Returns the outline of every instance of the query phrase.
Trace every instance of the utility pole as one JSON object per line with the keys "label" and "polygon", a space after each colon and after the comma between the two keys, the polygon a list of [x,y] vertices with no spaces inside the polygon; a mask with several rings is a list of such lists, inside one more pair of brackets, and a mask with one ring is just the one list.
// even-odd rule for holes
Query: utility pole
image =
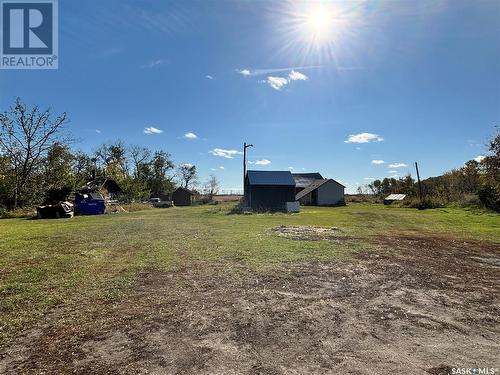
{"label": "utility pole", "polygon": [[416,161],[415,164],[417,176],[419,190],[420,202],[423,203],[423,199],[422,188],[420,178],[418,166],[418,165]]}
{"label": "utility pole", "polygon": [[246,188],[245,184],[246,172],[246,156],[247,148],[252,147],[253,147],[253,144],[248,144],[248,146],[246,142],[244,142],[244,147],[243,170],[243,193],[244,199],[246,196]]}

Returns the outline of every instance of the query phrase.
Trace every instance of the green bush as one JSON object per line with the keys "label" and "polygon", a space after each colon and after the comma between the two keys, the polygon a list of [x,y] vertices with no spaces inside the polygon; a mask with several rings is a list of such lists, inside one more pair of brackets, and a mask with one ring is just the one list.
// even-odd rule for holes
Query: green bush
{"label": "green bush", "polygon": [[490,186],[483,186],[478,190],[478,195],[479,199],[485,207],[489,208],[498,212],[500,212],[500,195],[494,187]]}
{"label": "green bush", "polygon": [[2,207],[0,207],[0,219],[15,218],[27,218],[31,217],[36,216],[36,213],[32,210],[26,209],[22,209],[8,210]]}
{"label": "green bush", "polygon": [[377,196],[372,194],[347,194],[346,193],[345,198],[346,203],[381,203],[383,202],[383,198],[381,195]]}
{"label": "green bush", "polygon": [[430,209],[444,207],[445,203],[439,199],[438,199],[434,197],[426,197],[421,201],[420,199],[416,198],[409,198],[403,201],[402,205],[406,207],[422,209]]}
{"label": "green bush", "polygon": [[484,207],[484,205],[476,194],[465,194],[456,202],[456,206],[462,208],[480,208]]}

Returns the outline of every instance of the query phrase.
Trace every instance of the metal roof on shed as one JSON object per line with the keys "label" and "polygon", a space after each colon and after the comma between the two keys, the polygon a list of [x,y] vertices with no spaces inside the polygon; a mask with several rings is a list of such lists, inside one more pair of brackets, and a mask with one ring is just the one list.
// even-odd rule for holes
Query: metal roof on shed
{"label": "metal roof on shed", "polygon": [[292,175],[295,181],[296,185],[296,187],[303,188],[307,187],[308,186],[312,183],[317,180],[322,180],[323,178],[321,174],[316,172],[317,173],[292,173]]}
{"label": "metal roof on shed", "polygon": [[303,190],[299,192],[296,196],[296,200],[299,200],[308,194],[317,189],[326,183],[331,181],[345,188],[346,187],[335,180],[331,179],[320,179],[322,180],[317,180],[312,183]]}
{"label": "metal roof on shed", "polygon": [[333,181],[334,180],[324,179],[320,179],[322,180],[317,180],[315,181],[303,190],[296,195],[296,200],[298,200],[315,190],[324,184],[329,181]]}
{"label": "metal roof on shed", "polygon": [[291,186],[295,186],[295,181],[290,171],[262,171],[248,170],[247,173],[248,183],[251,185],[274,185]]}
{"label": "metal roof on shed", "polygon": [[397,201],[404,200],[406,196],[406,194],[391,194],[384,199],[386,200],[395,200]]}

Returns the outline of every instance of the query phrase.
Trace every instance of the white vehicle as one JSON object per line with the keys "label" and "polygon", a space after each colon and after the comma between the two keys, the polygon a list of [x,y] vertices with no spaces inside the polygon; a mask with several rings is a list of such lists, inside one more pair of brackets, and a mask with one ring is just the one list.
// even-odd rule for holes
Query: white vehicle
{"label": "white vehicle", "polygon": [[171,207],[173,206],[173,202],[168,200],[169,201],[163,201],[159,198],[150,198],[150,202],[154,207],[161,208],[166,208]]}

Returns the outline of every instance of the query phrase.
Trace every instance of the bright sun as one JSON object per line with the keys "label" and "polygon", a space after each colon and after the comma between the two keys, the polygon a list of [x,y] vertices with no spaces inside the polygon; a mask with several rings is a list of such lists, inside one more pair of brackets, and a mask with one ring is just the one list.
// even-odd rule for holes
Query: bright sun
{"label": "bright sun", "polygon": [[311,28],[316,32],[314,33],[320,34],[328,30],[331,25],[332,21],[332,16],[330,12],[324,8],[315,9],[308,15],[307,22]]}
{"label": "bright sun", "polygon": [[357,11],[352,6],[346,7],[342,6],[337,2],[318,0],[312,2],[306,2],[290,1],[281,9],[276,14],[280,16],[278,24],[279,34],[283,39],[280,41],[282,50],[292,50],[305,58],[312,54],[319,56],[320,59],[335,59],[342,47],[344,37],[352,35],[354,27],[353,23],[357,20]]}

